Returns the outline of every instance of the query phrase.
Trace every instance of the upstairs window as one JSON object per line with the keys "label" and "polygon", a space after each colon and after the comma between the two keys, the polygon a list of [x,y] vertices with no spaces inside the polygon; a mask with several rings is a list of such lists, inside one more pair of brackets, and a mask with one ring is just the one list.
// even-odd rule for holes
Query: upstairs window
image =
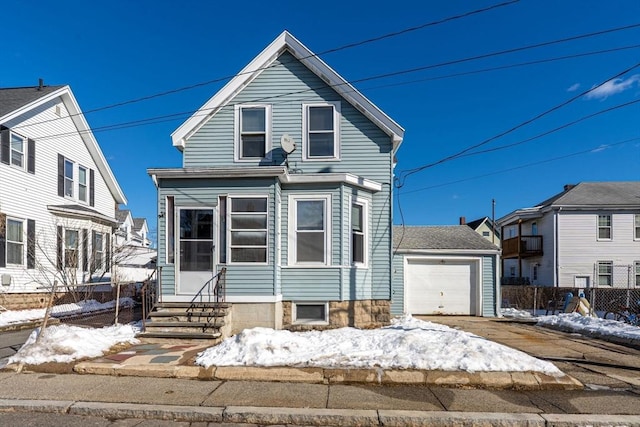
{"label": "upstairs window", "polygon": [[87,168],[80,166],[78,168],[78,198],[80,201],[87,202],[87,198],[88,194],[87,189],[87,179],[88,177]]}
{"label": "upstairs window", "polygon": [[598,228],[597,232],[598,240],[611,240],[612,236],[612,224],[611,215],[598,215]]}
{"label": "upstairs window", "polygon": [[270,158],[271,144],[270,130],[271,112],[271,107],[268,105],[241,105],[236,108],[237,135],[236,140],[236,160],[258,160]]}
{"label": "upstairs window", "polygon": [[268,202],[267,197],[253,197],[249,198],[229,197],[230,205],[229,214],[230,218],[229,223],[229,231],[230,261],[233,263],[267,263],[267,241],[268,237],[267,228],[268,218],[267,220]]}
{"label": "upstairs window", "polygon": [[612,286],[613,282],[613,261],[599,261],[597,264],[597,275],[598,273],[597,280],[599,286]]}
{"label": "upstairs window", "polygon": [[634,217],[634,237],[636,240],[640,240],[640,214],[635,214]]}
{"label": "upstairs window", "polygon": [[69,197],[73,197],[74,193],[74,163],[67,159],[64,159],[64,196]]}
{"label": "upstairs window", "polygon": [[16,265],[24,265],[24,222],[25,221],[7,218],[6,223],[6,263]]}
{"label": "upstairs window", "polygon": [[326,104],[315,104],[303,105],[303,124],[304,128],[303,137],[303,158],[306,160],[335,160],[339,159],[339,103],[328,103]]}
{"label": "upstairs window", "polygon": [[11,152],[10,159],[11,157],[11,164],[23,168],[24,166],[24,162],[26,143],[25,138],[22,137],[14,133],[11,133],[11,142],[10,146]]}

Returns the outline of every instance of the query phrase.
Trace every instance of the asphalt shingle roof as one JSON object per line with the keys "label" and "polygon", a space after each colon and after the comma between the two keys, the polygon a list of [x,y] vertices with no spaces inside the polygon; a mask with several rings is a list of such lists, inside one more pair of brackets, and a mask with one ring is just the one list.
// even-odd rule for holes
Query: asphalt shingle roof
{"label": "asphalt shingle roof", "polygon": [[144,223],[145,222],[145,218],[133,218],[133,229],[137,231],[141,230]]}
{"label": "asphalt shingle roof", "polygon": [[32,87],[10,88],[0,88],[0,117],[4,116],[19,108],[24,106],[63,87],[64,86],[43,86],[39,91],[37,86]]}
{"label": "asphalt shingle roof", "polygon": [[633,205],[640,206],[640,181],[633,181],[631,182],[583,182],[578,184],[574,187],[560,193],[541,203],[540,206],[626,206]]}
{"label": "asphalt shingle roof", "polygon": [[126,219],[129,214],[130,211],[125,209],[119,209],[115,211],[115,216],[118,223],[123,223]]}
{"label": "asphalt shingle roof", "polygon": [[403,227],[399,226],[394,226],[394,248],[399,250],[408,249],[444,250],[448,249],[453,250],[498,250],[498,247],[492,244],[466,225],[460,225],[456,226],[406,226],[403,232]]}

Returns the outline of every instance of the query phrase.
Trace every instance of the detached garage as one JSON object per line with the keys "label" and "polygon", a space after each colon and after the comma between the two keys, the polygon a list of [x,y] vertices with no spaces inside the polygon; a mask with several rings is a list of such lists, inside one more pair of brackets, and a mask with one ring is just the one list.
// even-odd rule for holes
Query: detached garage
{"label": "detached garage", "polygon": [[467,315],[492,317],[497,315],[497,299],[500,294],[497,268],[500,249],[465,225],[461,226],[420,226],[394,227],[394,243],[392,297],[392,314],[397,315],[405,313],[416,315]]}

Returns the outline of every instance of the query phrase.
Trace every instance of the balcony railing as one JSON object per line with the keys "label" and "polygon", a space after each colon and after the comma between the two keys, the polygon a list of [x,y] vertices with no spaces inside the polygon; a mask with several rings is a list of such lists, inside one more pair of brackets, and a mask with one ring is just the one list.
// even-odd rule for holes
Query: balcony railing
{"label": "balcony railing", "polygon": [[524,258],[543,255],[543,243],[542,236],[536,235],[524,235],[513,238],[502,240],[502,254],[503,258]]}

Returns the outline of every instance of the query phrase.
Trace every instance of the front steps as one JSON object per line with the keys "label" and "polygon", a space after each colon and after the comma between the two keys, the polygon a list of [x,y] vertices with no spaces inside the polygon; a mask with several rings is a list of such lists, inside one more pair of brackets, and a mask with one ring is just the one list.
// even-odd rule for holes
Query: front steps
{"label": "front steps", "polygon": [[145,331],[137,336],[147,338],[188,339],[219,340],[225,338],[224,326],[229,324],[229,317],[231,310],[231,304],[210,302],[190,303],[170,302],[172,303],[158,303],[154,311],[149,314],[150,321],[145,323]]}

